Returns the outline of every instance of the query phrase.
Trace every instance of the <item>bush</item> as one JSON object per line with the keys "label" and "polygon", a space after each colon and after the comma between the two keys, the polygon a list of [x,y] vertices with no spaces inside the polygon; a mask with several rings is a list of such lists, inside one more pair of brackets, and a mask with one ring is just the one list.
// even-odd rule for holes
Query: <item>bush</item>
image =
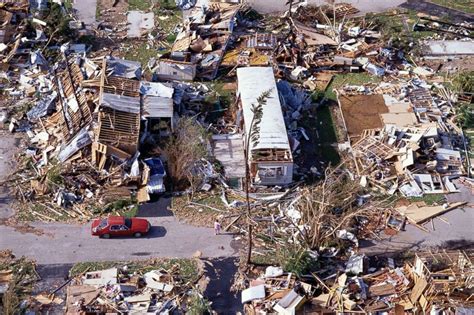
{"label": "bush", "polygon": [[165,147],[164,151],[165,151],[169,165],[170,175],[175,189],[179,190],[183,190],[190,185],[189,178],[195,162],[198,161],[207,156],[207,134],[204,128],[199,125],[193,118],[180,118],[177,123],[173,133]]}
{"label": "bush", "polygon": [[303,248],[282,247],[277,253],[277,256],[280,264],[285,272],[290,272],[295,274],[299,277],[310,272],[314,266],[315,262],[311,256],[309,255],[308,251]]}
{"label": "bush", "polygon": [[194,315],[210,314],[211,307],[211,303],[206,299],[196,292],[193,292],[190,298],[189,299],[188,310],[187,314]]}

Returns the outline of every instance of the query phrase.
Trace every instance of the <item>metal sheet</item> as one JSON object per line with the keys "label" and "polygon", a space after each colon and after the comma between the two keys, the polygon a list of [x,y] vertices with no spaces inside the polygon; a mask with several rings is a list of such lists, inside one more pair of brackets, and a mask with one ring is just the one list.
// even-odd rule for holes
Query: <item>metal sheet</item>
{"label": "metal sheet", "polygon": [[278,92],[272,67],[250,67],[237,69],[238,87],[242,104],[246,131],[246,135],[249,133],[250,125],[253,117],[252,106],[257,104],[257,98],[265,92],[270,90],[270,95],[267,99],[267,104],[263,106],[263,116],[260,125],[260,139],[257,145],[252,144],[252,149],[284,149],[291,150],[290,147],[286,128]]}
{"label": "metal sheet", "polygon": [[105,106],[119,111],[136,114],[140,114],[140,99],[137,97],[133,97],[111,94],[107,93],[103,93],[101,102],[100,102],[102,106]]}

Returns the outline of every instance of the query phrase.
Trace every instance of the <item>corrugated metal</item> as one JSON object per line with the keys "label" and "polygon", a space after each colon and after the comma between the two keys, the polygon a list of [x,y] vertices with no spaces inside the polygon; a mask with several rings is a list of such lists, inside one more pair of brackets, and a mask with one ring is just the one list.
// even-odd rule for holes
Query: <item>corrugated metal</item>
{"label": "corrugated metal", "polygon": [[136,78],[139,79],[141,78],[142,71],[140,63],[135,61],[120,59],[108,59],[107,62],[108,70],[113,69],[112,75],[132,79]]}
{"label": "corrugated metal", "polygon": [[143,106],[142,117],[147,118],[151,117],[152,118],[173,118],[173,99],[164,97],[144,96],[143,99]]}
{"label": "corrugated metal", "polygon": [[246,131],[248,135],[253,116],[252,105],[257,103],[257,98],[264,92],[270,90],[270,96],[267,100],[267,104],[263,106],[263,115],[260,127],[260,138],[259,143],[255,146],[251,145],[252,150],[261,149],[285,149],[291,151],[286,128],[281,107],[279,96],[272,67],[247,67],[247,68],[237,68],[238,88],[242,104]]}
{"label": "corrugated metal", "polygon": [[156,71],[157,76],[161,80],[176,80],[193,81],[196,75],[196,65],[194,64],[182,63],[170,61],[160,61],[159,67]]}
{"label": "corrugated metal", "polygon": [[102,94],[101,106],[105,106],[119,111],[136,114],[140,114],[140,98],[136,97],[132,97],[112,94],[106,93]]}

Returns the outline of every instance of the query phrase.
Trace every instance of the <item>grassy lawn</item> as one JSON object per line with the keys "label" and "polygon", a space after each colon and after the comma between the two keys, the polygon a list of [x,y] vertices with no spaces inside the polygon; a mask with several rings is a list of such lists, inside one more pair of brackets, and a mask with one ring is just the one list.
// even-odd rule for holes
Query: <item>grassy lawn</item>
{"label": "grassy lawn", "polygon": [[337,144],[337,139],[336,132],[331,112],[330,107],[326,106],[320,106],[315,111],[310,114],[306,115],[301,119],[300,124],[305,130],[310,139],[310,143],[304,146],[302,150],[305,161],[310,160],[314,162],[314,157],[317,157],[321,160],[331,163],[331,165],[336,165],[340,163],[340,158],[336,148],[331,145]]}
{"label": "grassy lawn", "polygon": [[362,85],[368,83],[376,83],[382,80],[378,77],[372,75],[372,74],[365,72],[358,73],[354,73],[340,74],[335,75],[333,79],[329,85],[326,90],[325,95],[328,100],[337,101],[335,92],[332,90],[338,89],[345,85]]}
{"label": "grassy lawn", "polygon": [[472,14],[474,14],[474,1],[470,0],[429,0],[432,2],[439,5],[449,8]]}
{"label": "grassy lawn", "polygon": [[128,10],[131,11],[137,10],[140,11],[149,11],[149,10],[153,4],[154,1],[150,0],[128,0]]}
{"label": "grassy lawn", "polygon": [[409,201],[414,202],[419,202],[423,201],[424,202],[428,205],[436,205],[434,204],[440,205],[444,203],[445,197],[443,194],[425,194],[421,197],[414,197],[408,198]]}
{"label": "grassy lawn", "polygon": [[149,45],[145,42],[144,42],[134,47],[126,52],[124,58],[128,60],[137,61],[141,63],[144,68],[147,66],[148,62],[151,58],[157,58],[158,56],[158,52],[156,49],[148,47]]}
{"label": "grassy lawn", "polygon": [[468,141],[469,145],[468,149],[469,155],[470,158],[474,158],[474,149],[473,151],[474,145],[474,129],[468,129],[463,131]]}
{"label": "grassy lawn", "polygon": [[331,145],[338,143],[337,142],[337,137],[335,128],[331,112],[329,106],[323,106],[318,109],[316,115],[318,133],[319,135],[319,141],[320,145],[319,149],[323,159],[329,162],[333,165],[337,165],[340,161],[340,157],[336,148]]}
{"label": "grassy lawn", "polygon": [[[194,205],[189,205],[189,201],[188,196],[176,196],[172,198],[171,208],[175,216],[179,219],[196,226],[201,226],[212,227],[214,221],[218,215],[224,214],[225,213],[208,208],[211,207],[224,211],[227,209],[221,200],[219,195],[210,193],[209,194],[197,193],[192,201],[194,203],[203,205],[204,206]],[[227,201],[231,202],[230,197]]]}
{"label": "grassy lawn", "polygon": [[102,270],[112,268],[121,268],[127,265],[128,273],[134,273],[143,274],[150,271],[159,269],[170,270],[175,266],[179,267],[180,274],[184,283],[189,282],[193,282],[197,280],[199,276],[199,272],[198,263],[192,259],[162,259],[154,258],[154,259],[142,261],[123,261],[87,262],[82,262],[74,265],[69,272],[71,277],[77,276],[87,272]]}
{"label": "grassy lawn", "polygon": [[392,39],[394,46],[402,48],[407,52],[413,49],[407,45],[411,42],[416,41],[432,36],[436,33],[429,31],[412,31],[414,24],[418,21],[417,12],[412,10],[408,10],[403,12],[394,13],[368,14],[366,17],[366,22],[370,24],[372,23],[378,26],[379,31],[381,32],[385,40]]}

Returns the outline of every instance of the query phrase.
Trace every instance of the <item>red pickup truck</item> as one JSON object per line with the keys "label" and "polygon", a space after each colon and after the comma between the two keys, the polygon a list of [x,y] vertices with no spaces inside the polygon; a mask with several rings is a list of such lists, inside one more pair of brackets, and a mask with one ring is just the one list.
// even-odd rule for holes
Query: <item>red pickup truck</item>
{"label": "red pickup truck", "polygon": [[145,234],[149,232],[151,225],[146,219],[136,218],[128,218],[121,216],[110,216],[107,218],[100,218],[93,220],[91,230],[92,236],[98,236],[102,238],[109,238],[112,236],[129,236],[140,237]]}

